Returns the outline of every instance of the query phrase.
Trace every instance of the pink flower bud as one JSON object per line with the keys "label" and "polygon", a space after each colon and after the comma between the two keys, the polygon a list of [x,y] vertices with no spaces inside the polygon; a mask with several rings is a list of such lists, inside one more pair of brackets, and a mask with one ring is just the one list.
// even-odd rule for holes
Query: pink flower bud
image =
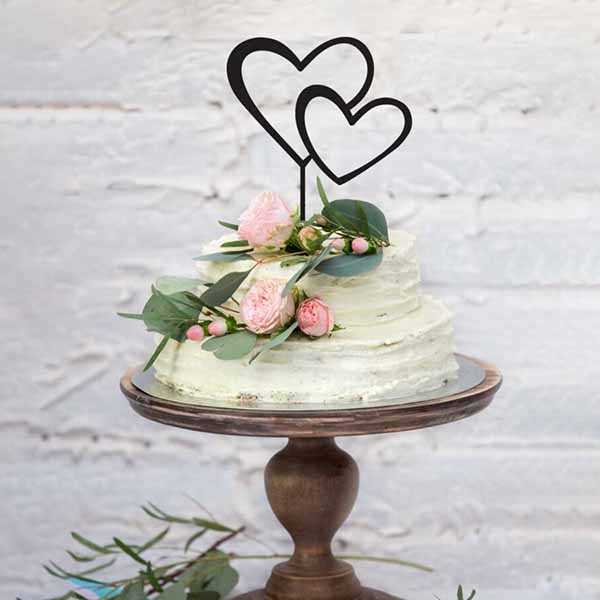
{"label": "pink flower bud", "polygon": [[320,236],[319,232],[314,227],[308,226],[304,226],[298,233],[298,239],[302,247],[309,252],[313,252],[318,249],[321,245],[319,240]]}
{"label": "pink flower bud", "polygon": [[331,245],[334,250],[340,251],[340,252],[344,250],[345,246],[345,240],[342,238],[339,237],[331,239]]}
{"label": "pink flower bud", "polygon": [[186,335],[187,339],[196,342],[201,342],[204,337],[204,331],[201,325],[193,325],[187,330]]}
{"label": "pink flower bud", "polygon": [[369,248],[369,242],[365,238],[359,237],[352,240],[352,245],[351,243],[353,253],[359,255],[366,253]]}
{"label": "pink flower bud", "polygon": [[303,301],[297,309],[296,316],[300,330],[307,335],[314,337],[320,337],[331,332],[334,326],[334,316],[333,312],[327,304],[318,297],[312,297]]}
{"label": "pink flower bud", "polygon": [[208,333],[212,336],[217,336],[217,337],[225,335],[228,331],[227,324],[224,319],[214,319],[208,326]]}

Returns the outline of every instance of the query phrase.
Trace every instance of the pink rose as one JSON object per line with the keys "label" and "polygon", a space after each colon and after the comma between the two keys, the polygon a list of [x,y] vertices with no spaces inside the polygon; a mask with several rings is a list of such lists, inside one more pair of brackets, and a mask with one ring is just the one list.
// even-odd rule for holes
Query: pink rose
{"label": "pink rose", "polygon": [[240,317],[250,331],[259,334],[269,334],[287,324],[293,316],[295,311],[295,304],[291,293],[282,298],[282,292],[287,282],[279,279],[264,279],[256,282],[245,295],[240,304]]}
{"label": "pink rose", "polygon": [[334,314],[330,307],[318,297],[312,297],[303,301],[297,309],[296,316],[300,330],[307,335],[314,337],[320,337],[331,332],[334,326]]}
{"label": "pink rose", "polygon": [[263,192],[252,201],[246,211],[242,213],[238,230],[239,236],[255,248],[263,248],[267,247],[280,248],[284,246],[290,237],[294,228],[293,213],[279,195],[273,192]]}

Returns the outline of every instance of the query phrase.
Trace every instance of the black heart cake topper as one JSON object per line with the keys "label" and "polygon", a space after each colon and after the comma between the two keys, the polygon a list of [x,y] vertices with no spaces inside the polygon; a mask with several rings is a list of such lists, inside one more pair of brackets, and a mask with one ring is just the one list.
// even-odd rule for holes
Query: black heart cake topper
{"label": "black heart cake topper", "polygon": [[[392,98],[380,98],[371,101],[353,113],[352,109],[364,98],[372,83],[374,74],[374,63],[371,53],[366,45],[358,39],[350,37],[337,37],[322,43],[301,59],[283,43],[271,38],[257,37],[243,41],[232,50],[227,61],[227,76],[231,87],[238,100],[300,168],[300,218],[305,219],[305,173],[307,165],[312,158],[325,174],[337,184],[345,183],[370,168],[400,146],[409,134],[412,126],[412,116],[407,106],[400,101]],[[304,89],[299,95],[296,101],[295,112],[296,124],[301,138],[307,150],[307,156],[301,157],[264,116],[252,98],[243,79],[242,69],[245,59],[254,52],[270,52],[288,60],[299,72],[303,71],[313,60],[327,49],[339,45],[346,45],[356,48],[366,60],[367,72],[364,81],[354,96],[348,100],[343,99],[335,90],[324,85],[312,85]],[[316,98],[324,98],[335,104],[345,117],[349,125],[353,126],[369,111],[379,106],[392,106],[403,112],[404,122],[402,130],[393,142],[386,149],[364,164],[342,175],[336,174],[324,161],[315,148],[306,127],[306,111],[310,102]]]}
{"label": "black heart cake topper", "polygon": [[[368,169],[399,147],[409,134],[412,127],[412,118],[409,108],[402,102],[393,98],[377,98],[367,103],[353,114],[345,101],[331,88],[321,85],[314,85],[306,88],[299,95],[296,105],[296,121],[301,138],[314,161],[331,180],[340,185],[352,179]],[[392,143],[388,147],[364,164],[342,175],[336,174],[323,160],[315,148],[306,127],[306,111],[310,102],[317,98],[324,98],[332,102],[342,112],[350,126],[354,126],[364,115],[376,107],[385,106],[395,107],[402,112],[404,119],[404,125],[402,130]]]}

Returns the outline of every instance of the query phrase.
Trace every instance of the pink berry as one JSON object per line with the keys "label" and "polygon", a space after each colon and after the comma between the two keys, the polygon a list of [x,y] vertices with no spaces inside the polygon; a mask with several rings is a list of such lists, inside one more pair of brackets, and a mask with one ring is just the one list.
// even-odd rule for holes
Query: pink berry
{"label": "pink berry", "polygon": [[359,237],[352,240],[352,245],[351,243],[353,253],[358,255],[363,254],[369,249],[369,242],[365,238]]}
{"label": "pink berry", "polygon": [[187,339],[192,341],[197,342],[201,341],[204,337],[204,332],[203,328],[199,325],[193,325],[187,330],[186,335]]}
{"label": "pink berry", "polygon": [[221,319],[216,319],[208,325],[208,333],[213,336],[222,336],[226,334],[228,330],[225,320]]}

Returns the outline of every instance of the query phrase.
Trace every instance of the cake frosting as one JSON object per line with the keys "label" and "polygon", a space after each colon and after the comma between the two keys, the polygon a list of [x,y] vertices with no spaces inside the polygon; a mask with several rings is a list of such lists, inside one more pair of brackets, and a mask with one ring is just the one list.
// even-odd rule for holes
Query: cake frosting
{"label": "cake frosting", "polygon": [[[381,265],[374,271],[362,275],[341,278],[315,272],[302,280],[302,289],[310,296],[319,296],[334,310],[336,321],[342,328],[333,335],[314,339],[291,336],[287,342],[259,356],[251,365],[247,359],[220,360],[196,343],[170,340],[155,362],[156,379],[186,395],[215,399],[291,403],[369,402],[389,393],[400,398],[439,388],[457,376],[458,365],[455,360],[451,314],[441,302],[421,293],[419,266],[414,235],[394,230],[390,235],[391,244],[385,251]],[[282,267],[279,262],[270,262],[255,268],[239,289],[243,294],[259,279],[289,279],[299,266]],[[201,280],[214,282],[230,272],[242,270],[244,262],[196,262]],[[233,234],[208,243],[204,250],[208,253],[218,251],[224,241],[237,238]]]}

